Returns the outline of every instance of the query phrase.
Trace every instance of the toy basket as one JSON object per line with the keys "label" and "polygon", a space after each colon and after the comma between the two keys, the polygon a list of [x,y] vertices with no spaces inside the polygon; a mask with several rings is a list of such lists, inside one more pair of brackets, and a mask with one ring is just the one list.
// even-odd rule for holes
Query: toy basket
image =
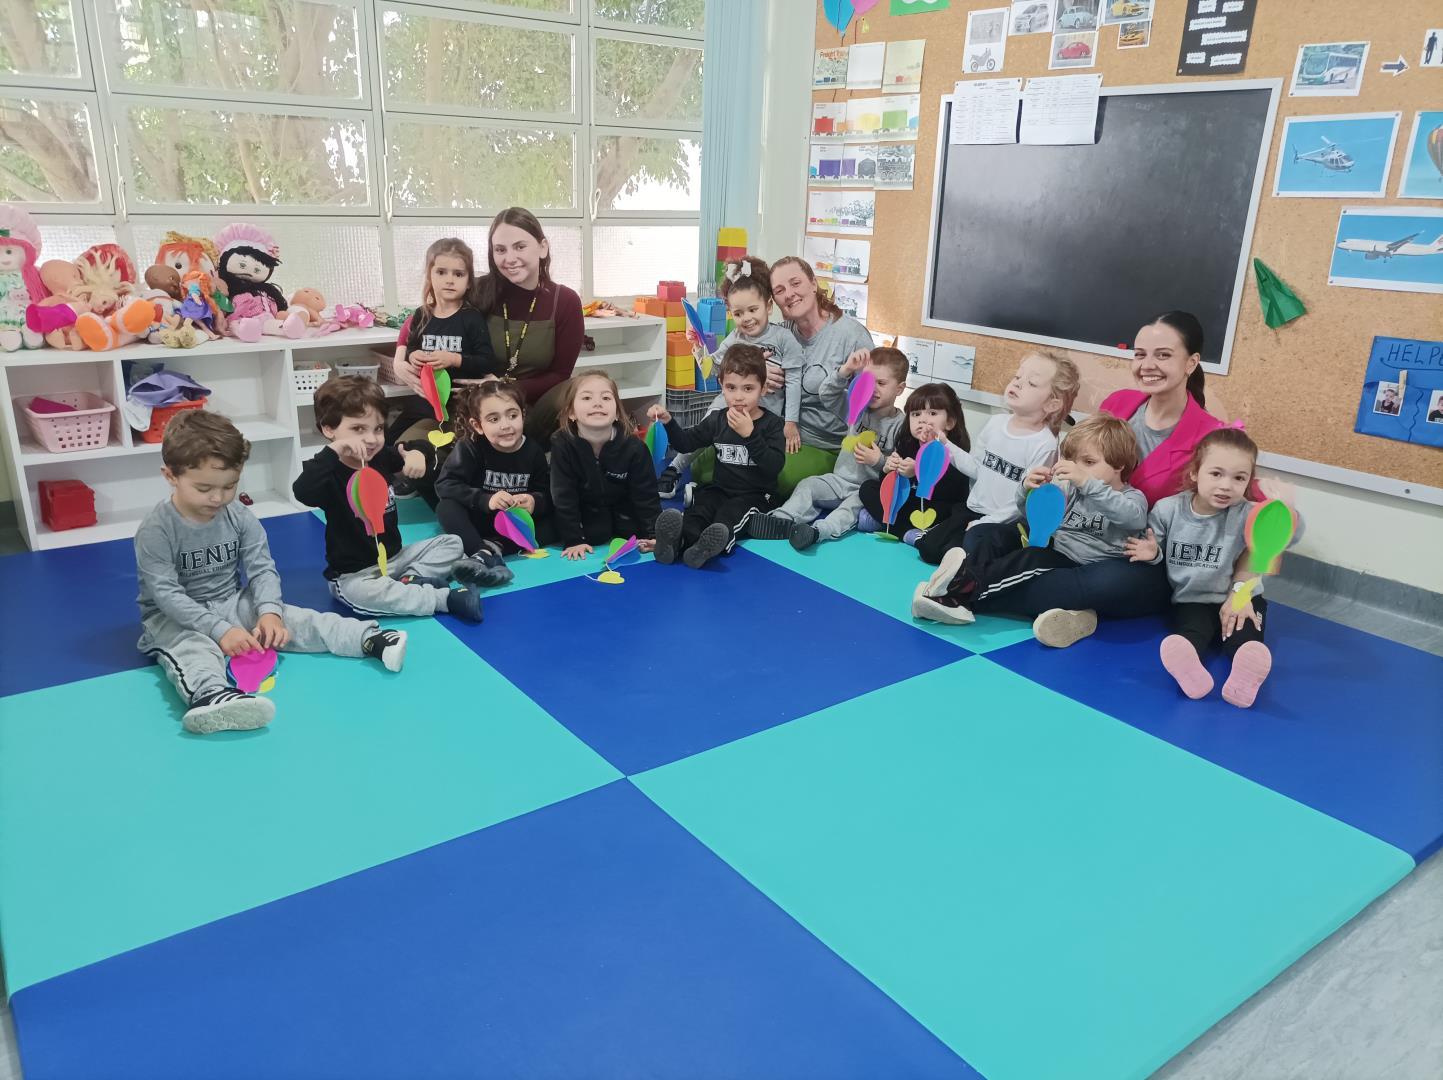
{"label": "toy basket", "polygon": [[163,441],[164,428],[173,417],[183,411],[205,407],[205,398],[195,400],[179,402],[171,405],[157,407],[152,410],[150,424],[141,435],[141,440],[146,443],[158,443]]}
{"label": "toy basket", "polygon": [[[47,452],[62,453],[105,447],[109,441],[112,414],[116,407],[94,393],[79,391],[38,395],[16,400],[23,406],[26,421],[33,435]],[[76,411],[61,413],[38,413],[31,410],[28,405],[38,396],[74,407]]]}
{"label": "toy basket", "polygon": [[330,366],[323,364],[317,364],[310,367],[300,368],[293,368],[293,378],[296,391],[302,394],[312,393],[328,380],[332,373]]}
{"label": "toy basket", "polygon": [[341,362],[334,365],[336,374],[341,377],[354,376],[379,381],[378,376],[380,368],[379,363]]}
{"label": "toy basket", "polygon": [[718,394],[714,391],[701,391],[679,390],[668,388],[666,392],[666,407],[678,425],[684,428],[693,427],[701,422]]}
{"label": "toy basket", "polygon": [[401,385],[401,380],[396,377],[394,370],[394,359],[395,347],[390,345],[384,346],[374,346],[369,350],[378,367],[378,381]]}

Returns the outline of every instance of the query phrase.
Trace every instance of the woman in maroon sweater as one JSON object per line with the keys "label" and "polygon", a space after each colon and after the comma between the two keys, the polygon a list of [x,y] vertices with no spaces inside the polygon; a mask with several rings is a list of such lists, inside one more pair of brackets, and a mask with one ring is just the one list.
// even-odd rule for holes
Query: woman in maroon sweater
{"label": "woman in maroon sweater", "polygon": [[499,213],[491,224],[487,251],[488,273],[475,281],[471,303],[486,317],[490,340],[502,376],[516,380],[527,400],[526,433],[545,442],[556,431],[561,401],[583,343],[584,323],[580,299],[572,289],[551,280],[549,243],[537,218],[525,208],[513,207]]}

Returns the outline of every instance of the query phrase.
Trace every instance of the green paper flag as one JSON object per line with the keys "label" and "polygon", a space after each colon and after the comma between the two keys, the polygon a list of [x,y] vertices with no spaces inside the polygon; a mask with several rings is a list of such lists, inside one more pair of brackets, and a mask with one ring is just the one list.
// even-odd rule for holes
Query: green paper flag
{"label": "green paper flag", "polygon": [[1283,281],[1259,259],[1254,258],[1253,263],[1260,301],[1267,326],[1273,329],[1280,327],[1306,313],[1306,307]]}
{"label": "green paper flag", "polygon": [[894,16],[909,15],[946,10],[949,5],[949,0],[890,0],[890,14]]}

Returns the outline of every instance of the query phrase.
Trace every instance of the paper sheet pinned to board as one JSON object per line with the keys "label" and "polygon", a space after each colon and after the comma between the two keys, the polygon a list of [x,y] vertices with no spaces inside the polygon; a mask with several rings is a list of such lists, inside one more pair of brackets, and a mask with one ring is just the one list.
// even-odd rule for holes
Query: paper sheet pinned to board
{"label": "paper sheet pinned to board", "polygon": [[953,144],[989,144],[1014,143],[1018,141],[1017,123],[1019,105],[1022,95],[1022,80],[1018,78],[959,81],[955,84],[949,130],[949,142]]}
{"label": "paper sheet pinned to board", "polygon": [[1040,145],[1091,144],[1095,142],[1097,117],[1102,81],[1102,74],[1091,73],[1079,75],[1030,78],[1022,94],[1021,143]]}

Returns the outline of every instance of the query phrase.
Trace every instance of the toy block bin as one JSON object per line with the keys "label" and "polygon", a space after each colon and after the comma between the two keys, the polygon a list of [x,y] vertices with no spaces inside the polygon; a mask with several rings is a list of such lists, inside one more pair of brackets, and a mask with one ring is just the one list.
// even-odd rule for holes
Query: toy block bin
{"label": "toy block bin", "polygon": [[173,417],[186,410],[201,408],[205,407],[205,398],[180,402],[170,405],[157,407],[152,410],[150,424],[141,435],[141,441],[148,443],[159,443],[163,441],[165,427]]}
{"label": "toy block bin", "polygon": [[64,453],[108,446],[113,413],[116,407],[96,394],[84,391],[41,395],[17,400],[31,433],[47,452]]}
{"label": "toy block bin", "polygon": [[78,479],[43,480],[38,483],[38,498],[41,519],[51,530],[58,531],[95,525],[97,521],[93,490]]}

